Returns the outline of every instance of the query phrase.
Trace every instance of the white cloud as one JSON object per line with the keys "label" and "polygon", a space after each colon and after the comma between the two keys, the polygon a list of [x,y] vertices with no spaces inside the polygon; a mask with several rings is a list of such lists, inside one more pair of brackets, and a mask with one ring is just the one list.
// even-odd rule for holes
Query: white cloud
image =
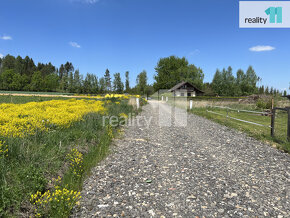
{"label": "white cloud", "polygon": [[70,42],[69,44],[73,47],[77,48],[81,48],[81,46],[76,42]]}
{"label": "white cloud", "polygon": [[0,39],[5,40],[12,40],[12,37],[10,36],[4,35],[0,37]]}
{"label": "white cloud", "polygon": [[4,56],[4,55],[0,53],[0,58],[3,58]]}
{"label": "white cloud", "polygon": [[271,51],[275,49],[275,47],[269,46],[258,45],[258,46],[251,47],[249,50],[255,52],[256,52]]}

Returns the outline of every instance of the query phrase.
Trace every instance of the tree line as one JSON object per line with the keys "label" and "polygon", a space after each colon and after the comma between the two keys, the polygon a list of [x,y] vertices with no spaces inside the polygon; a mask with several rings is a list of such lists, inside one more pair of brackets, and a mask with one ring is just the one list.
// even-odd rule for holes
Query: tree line
{"label": "tree line", "polygon": [[[276,89],[272,87],[258,86],[257,84],[263,80],[256,74],[256,73],[252,66],[249,66],[245,72],[241,68],[236,72],[236,76],[234,76],[232,70],[231,66],[227,67],[229,68],[221,70],[217,69],[213,78],[212,82],[204,84],[205,91],[209,94],[214,94],[222,96],[246,96],[254,94],[277,95],[282,95],[283,93]],[[285,95],[286,90],[284,94]]]}
{"label": "tree line", "polygon": [[94,94],[117,93],[121,93],[125,92],[135,94],[144,94],[151,87],[147,85],[147,72],[144,71],[139,74],[136,79],[137,85],[131,89],[129,79],[129,72],[124,73],[126,78],[125,85],[122,81],[120,73],[114,73],[112,79],[109,69],[106,70],[103,77],[99,78],[95,75],[88,72],[84,78],[77,68],[76,70],[71,62],[67,62],[58,68],[50,63],[46,64],[42,63],[35,64],[32,58],[27,56],[23,58],[19,56],[15,58],[13,55],[8,55],[1,59],[0,60],[0,90],[15,91],[33,91],[60,92],[75,93]]}
{"label": "tree line", "polygon": [[[229,66],[228,68],[221,71],[217,69],[213,78],[212,82],[208,83],[203,83],[204,75],[202,69],[192,64],[190,64],[186,58],[181,58],[174,56],[169,57],[160,59],[155,69],[157,73],[154,77],[155,81],[153,86],[156,91],[160,89],[169,89],[175,85],[179,82],[184,81],[189,82],[195,86],[195,87],[204,91],[205,95],[212,96],[245,96],[255,94],[262,94],[281,95],[283,94],[277,89],[270,87],[258,86],[258,82],[260,82],[261,78],[257,76],[255,70],[250,65],[245,73],[241,68],[237,72],[235,77],[233,74],[233,69]],[[284,91],[283,96],[286,95],[286,91]]]}
{"label": "tree line", "polygon": [[[261,94],[282,95],[280,91],[272,87],[266,87],[256,85],[262,80],[257,75],[252,66],[249,66],[245,73],[241,68],[237,71],[234,77],[232,67],[221,70],[217,69],[211,83],[204,83],[204,74],[201,68],[189,63],[187,59],[174,56],[163,58],[159,60],[155,68],[156,74],[153,76],[155,81],[153,85],[148,85],[147,71],[143,71],[136,76],[136,86],[130,87],[129,71],[125,72],[125,82],[122,81],[121,74],[117,72],[112,75],[108,69],[105,71],[103,76],[99,78],[94,74],[88,73],[84,76],[75,68],[71,62],[67,62],[58,68],[50,63],[46,64],[42,63],[35,64],[32,58],[27,56],[23,58],[19,56],[15,58],[13,55],[8,55],[0,59],[0,90],[15,91],[31,91],[62,92],[73,93],[96,94],[115,93],[146,94],[150,94],[161,89],[170,89],[178,83],[182,81],[186,81],[191,83],[197,88],[204,91],[206,95],[233,96],[244,96],[254,94]],[[286,95],[286,91],[282,94]]]}

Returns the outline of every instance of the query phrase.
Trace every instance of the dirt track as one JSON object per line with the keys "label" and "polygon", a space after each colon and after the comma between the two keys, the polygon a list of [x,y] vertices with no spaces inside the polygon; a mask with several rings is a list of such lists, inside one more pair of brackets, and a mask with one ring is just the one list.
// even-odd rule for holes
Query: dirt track
{"label": "dirt track", "polygon": [[85,181],[84,188],[82,192],[83,199],[80,208],[74,212],[73,217],[122,217],[220,217],[289,217],[290,212],[289,201],[290,183],[289,179],[290,173],[290,156],[234,130],[197,116],[190,114],[187,120],[187,126],[183,127],[169,126],[160,126],[160,117],[171,117],[172,107],[152,101],[145,107],[141,115],[136,118],[140,120],[140,125],[127,127],[124,138],[115,141],[114,152],[104,161],[92,171],[92,176]]}

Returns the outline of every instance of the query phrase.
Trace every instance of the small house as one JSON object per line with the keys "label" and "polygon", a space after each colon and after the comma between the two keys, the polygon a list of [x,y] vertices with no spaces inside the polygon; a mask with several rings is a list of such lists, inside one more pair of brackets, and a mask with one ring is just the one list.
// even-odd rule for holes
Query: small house
{"label": "small house", "polygon": [[192,97],[201,96],[205,93],[204,92],[197,88],[195,86],[188,82],[183,82],[179,83],[168,91],[173,93],[173,96],[182,97],[180,96],[188,97]]}

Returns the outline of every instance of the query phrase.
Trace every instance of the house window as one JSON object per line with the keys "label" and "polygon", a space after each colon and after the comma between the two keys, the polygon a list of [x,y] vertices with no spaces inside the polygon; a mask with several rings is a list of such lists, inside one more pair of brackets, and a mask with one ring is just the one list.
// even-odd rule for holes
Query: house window
{"label": "house window", "polygon": [[184,96],[184,93],[181,93],[181,96]]}

